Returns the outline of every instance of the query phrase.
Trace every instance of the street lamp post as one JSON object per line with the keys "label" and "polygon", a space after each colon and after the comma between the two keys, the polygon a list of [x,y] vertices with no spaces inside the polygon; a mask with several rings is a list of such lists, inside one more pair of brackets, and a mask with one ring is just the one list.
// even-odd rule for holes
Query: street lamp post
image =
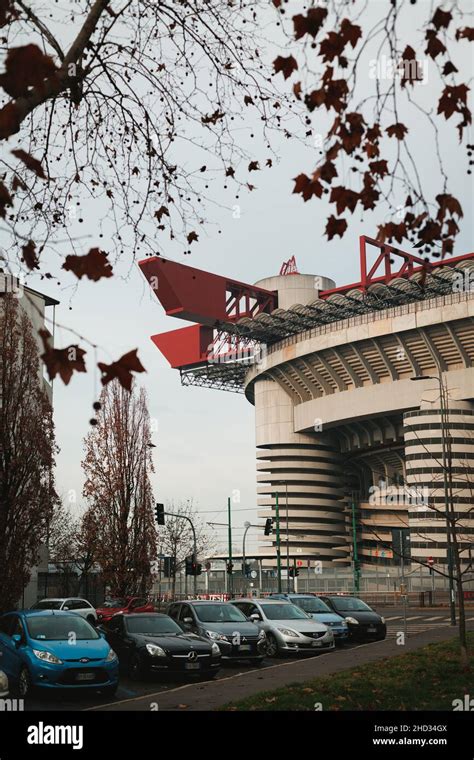
{"label": "street lamp post", "polygon": [[280,534],[279,504],[278,497],[278,492],[276,492],[275,503],[276,532],[276,539],[277,561],[277,571],[278,593],[282,593],[281,563],[281,557]]}
{"label": "street lamp post", "polygon": [[247,585],[246,581],[247,577],[246,572],[246,555],[245,546],[247,533],[252,524],[248,520],[244,524],[243,544],[242,559],[242,563],[244,580],[245,594],[246,592]]}
{"label": "street lamp post", "polygon": [[[448,473],[447,438],[446,422],[447,412],[445,394],[445,389],[443,381],[441,368],[438,365],[438,375],[422,376],[417,376],[410,378],[415,381],[426,380],[437,380],[439,384],[440,398],[441,424],[442,456],[443,478],[445,510],[447,545],[447,561],[449,588],[451,625],[456,625],[456,615],[454,586],[452,548],[450,516],[449,480]],[[452,467],[449,461],[449,470]]]}

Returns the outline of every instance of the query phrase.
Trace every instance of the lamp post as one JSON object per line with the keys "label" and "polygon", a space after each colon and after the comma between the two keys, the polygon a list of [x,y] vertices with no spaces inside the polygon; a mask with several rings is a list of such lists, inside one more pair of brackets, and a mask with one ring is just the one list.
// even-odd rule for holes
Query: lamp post
{"label": "lamp post", "polygon": [[276,531],[276,540],[277,562],[277,573],[278,593],[282,592],[281,564],[281,556],[280,533],[279,504],[278,492],[276,492],[275,497],[275,509]]}
{"label": "lamp post", "polygon": [[247,578],[246,569],[246,555],[245,546],[247,533],[252,524],[248,520],[244,524],[244,528],[245,528],[243,536],[243,542],[242,559],[243,575],[244,577],[245,593],[247,584],[246,582]]}
{"label": "lamp post", "polygon": [[437,380],[439,384],[440,398],[441,424],[442,456],[443,478],[445,510],[447,545],[447,561],[449,588],[450,606],[450,625],[456,625],[456,614],[454,588],[451,528],[449,517],[450,510],[449,485],[449,481],[451,474],[451,465],[449,456],[449,478],[448,474],[447,436],[446,423],[447,410],[445,400],[445,387],[443,381],[441,368],[438,366],[438,375],[423,376],[417,375],[410,379],[415,381],[428,380]]}

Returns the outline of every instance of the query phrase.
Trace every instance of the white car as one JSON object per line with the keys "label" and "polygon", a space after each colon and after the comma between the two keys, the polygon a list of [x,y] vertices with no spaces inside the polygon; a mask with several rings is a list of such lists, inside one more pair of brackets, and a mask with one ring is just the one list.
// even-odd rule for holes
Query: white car
{"label": "white car", "polygon": [[76,613],[84,618],[94,626],[97,622],[97,614],[95,608],[86,600],[79,598],[70,597],[68,598],[49,598],[41,600],[35,603],[31,608],[37,610],[62,610]]}
{"label": "white car", "polygon": [[9,690],[8,676],[1,670],[0,671],[0,698],[4,698],[8,696]]}

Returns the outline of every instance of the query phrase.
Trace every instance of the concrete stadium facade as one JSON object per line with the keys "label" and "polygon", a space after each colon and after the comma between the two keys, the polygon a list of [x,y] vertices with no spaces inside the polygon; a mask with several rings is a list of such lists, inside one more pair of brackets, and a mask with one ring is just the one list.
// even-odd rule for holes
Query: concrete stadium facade
{"label": "concrete stadium facade", "polygon": [[[280,506],[280,528],[284,543],[288,534],[291,558],[322,561],[323,565],[350,563],[352,551],[352,501],[356,501],[358,553],[362,565],[399,562],[383,549],[392,544],[392,529],[410,528],[412,556],[443,562],[446,555],[446,540],[439,390],[436,380],[411,381],[413,376],[438,374],[440,367],[447,392],[449,412],[447,426],[451,438],[454,510],[460,517],[459,528],[472,543],[474,539],[474,292],[458,292],[342,320],[288,338],[269,347],[263,362],[248,373],[245,390],[248,399],[255,404],[260,517],[274,517],[277,492]],[[288,277],[281,277],[278,289],[286,290]],[[262,547],[266,553],[274,546],[274,539]],[[292,275],[293,290],[300,276]]]}
{"label": "concrete stadium facade", "polygon": [[[356,549],[361,566],[400,564],[392,545],[396,533],[410,534],[411,558],[440,565],[447,561],[446,505],[456,523],[456,535],[465,548],[466,563],[474,536],[474,260],[472,254],[436,265],[413,268],[409,253],[397,275],[390,274],[387,256],[400,253],[388,245],[384,250],[386,275],[366,279],[355,285],[336,289],[333,281],[323,276],[293,272],[258,281],[248,293],[259,300],[260,308],[211,320],[198,315],[207,307],[194,304],[183,315],[236,340],[250,339],[260,346],[258,361],[230,378],[225,390],[235,390],[239,381],[248,400],[255,405],[257,457],[257,485],[259,518],[275,518],[278,497],[282,560],[320,561],[321,567],[350,566]],[[206,357],[172,365],[180,369],[183,383],[223,388],[223,373],[231,371],[227,350],[225,363],[210,362],[211,346]],[[275,533],[262,540],[261,555],[276,561]],[[166,356],[172,333],[152,337]],[[142,268],[149,281],[155,268],[146,261]],[[274,295],[270,306],[264,302],[262,292]],[[167,293],[163,286],[161,301],[166,306]],[[177,314],[175,301],[168,313]]]}

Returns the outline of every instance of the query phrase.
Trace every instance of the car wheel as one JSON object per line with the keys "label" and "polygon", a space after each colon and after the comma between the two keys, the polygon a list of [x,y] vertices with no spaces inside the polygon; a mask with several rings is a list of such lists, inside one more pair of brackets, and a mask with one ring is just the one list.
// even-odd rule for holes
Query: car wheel
{"label": "car wheel", "polygon": [[17,688],[18,696],[23,699],[30,695],[32,688],[31,676],[27,668],[23,667],[20,673]]}
{"label": "car wheel", "polygon": [[144,673],[143,672],[143,668],[141,660],[138,654],[134,654],[131,658],[128,671],[129,675],[132,680],[139,680],[143,677]]}
{"label": "car wheel", "polygon": [[99,696],[102,698],[112,698],[115,696],[118,686],[118,684],[114,684],[116,685],[106,687],[99,692]]}
{"label": "car wheel", "polygon": [[278,656],[279,650],[279,646],[277,641],[274,635],[270,633],[268,633],[266,638],[267,642],[267,657],[274,657]]}

